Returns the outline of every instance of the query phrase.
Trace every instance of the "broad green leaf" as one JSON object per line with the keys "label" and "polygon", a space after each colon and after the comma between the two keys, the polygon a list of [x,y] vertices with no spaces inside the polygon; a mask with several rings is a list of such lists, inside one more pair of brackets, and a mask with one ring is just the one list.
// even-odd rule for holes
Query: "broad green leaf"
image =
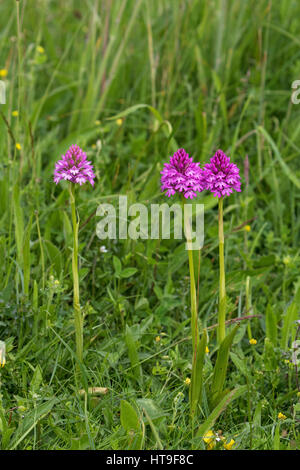
{"label": "broad green leaf", "polygon": [[42,370],[40,366],[38,365],[37,365],[34,372],[33,377],[30,384],[30,389],[32,393],[36,393],[38,392],[43,379],[42,374]]}
{"label": "broad green leaf", "polygon": [[125,400],[122,400],[121,403],[120,417],[121,423],[123,427],[127,433],[128,437],[128,449],[133,450],[138,450],[142,449],[143,437],[142,425],[137,412],[130,403]]}
{"label": "broad green leaf", "polygon": [[248,375],[248,371],[246,361],[239,358],[235,353],[231,352],[230,353],[230,357],[232,361],[236,367],[241,373],[242,374],[247,377]]}
{"label": "broad green leaf", "polygon": [[128,401],[122,399],[121,404],[121,412],[120,417],[123,428],[127,431],[135,430],[136,431],[140,430],[140,421],[136,411],[133,407]]}
{"label": "broad green leaf", "polygon": [[217,358],[214,370],[211,389],[211,402],[213,407],[217,404],[219,396],[222,392],[225,381],[227,368],[228,364],[228,360],[230,348],[234,337],[240,325],[236,325],[229,334],[225,337],[220,346],[218,350]]}
{"label": "broad green leaf", "polygon": [[219,403],[214,409],[205,421],[199,428],[196,435],[197,438],[203,438],[208,430],[212,428],[215,422],[220,415],[232,401],[236,399],[246,392],[248,386],[241,386],[227,393],[222,399]]}
{"label": "broad green leaf", "polygon": [[131,328],[127,325],[126,324],[125,341],[128,349],[128,353],[133,373],[136,379],[140,379],[142,375],[142,372],[141,367],[139,364],[138,352],[137,350],[136,343],[134,340]]}
{"label": "broad green leaf", "polygon": [[113,256],[113,265],[115,270],[115,274],[118,276],[120,276],[122,270],[122,266],[121,262],[119,258],[115,256]]}
{"label": "broad green leaf", "polygon": [[121,277],[123,278],[127,278],[133,276],[137,271],[137,269],[135,268],[125,268],[120,274]]}
{"label": "broad green leaf", "polygon": [[143,297],[142,297],[138,299],[137,300],[135,304],[135,310],[145,310],[149,308],[149,302],[147,298]]}
{"label": "broad green leaf", "polygon": [[90,440],[88,434],[84,433],[82,436],[74,438],[75,437],[71,437],[70,442],[71,443],[70,450],[86,450],[90,448]]}
{"label": "broad green leaf", "polygon": [[206,348],[207,342],[207,337],[206,330],[204,330],[200,341],[197,347],[196,358],[193,358],[192,372],[191,387],[190,395],[191,405],[191,411],[193,415],[196,411],[198,403],[201,403],[202,394],[203,378],[203,368]]}

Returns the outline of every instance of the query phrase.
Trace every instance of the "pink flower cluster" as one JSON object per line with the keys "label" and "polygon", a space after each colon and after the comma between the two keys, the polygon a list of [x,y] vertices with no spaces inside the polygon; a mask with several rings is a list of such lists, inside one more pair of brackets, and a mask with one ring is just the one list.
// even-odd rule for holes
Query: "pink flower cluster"
{"label": "pink flower cluster", "polygon": [[93,187],[95,175],[93,171],[93,167],[90,161],[88,161],[85,152],[77,145],[72,145],[68,150],[65,155],[63,155],[61,160],[58,161],[55,165],[54,177],[54,181],[56,184],[61,180],[66,180],[75,183],[79,184],[80,186],[88,181]]}
{"label": "pink flower cluster", "polygon": [[192,157],[191,159],[184,149],[178,149],[170,159],[170,163],[165,163],[163,168],[161,180],[162,186],[162,191],[167,190],[165,194],[169,197],[173,195],[177,192],[182,192],[185,198],[190,198],[192,199],[197,196],[197,192],[201,192],[204,188],[202,175],[203,171],[200,167],[198,163],[194,163]]}
{"label": "pink flower cluster", "polygon": [[234,190],[239,192],[241,191],[239,169],[235,164],[230,162],[230,158],[221,150],[218,150],[208,163],[201,169],[199,163],[194,163],[184,149],[179,149],[170,159],[170,163],[165,163],[163,168],[161,180],[161,190],[166,192],[168,198],[176,193],[183,193],[184,197],[192,199],[197,196],[197,192],[201,192],[205,189],[211,191],[217,197],[229,196]]}
{"label": "pink flower cluster", "polygon": [[208,163],[204,166],[203,171],[203,176],[206,183],[206,187],[217,197],[228,196],[234,191],[241,192],[241,186],[239,172],[239,168],[235,164],[230,162],[230,158],[221,150],[218,150]]}

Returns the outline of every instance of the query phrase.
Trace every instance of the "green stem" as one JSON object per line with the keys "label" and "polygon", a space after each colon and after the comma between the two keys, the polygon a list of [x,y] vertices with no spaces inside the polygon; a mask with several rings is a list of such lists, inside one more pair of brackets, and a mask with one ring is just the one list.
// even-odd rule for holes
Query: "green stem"
{"label": "green stem", "polygon": [[[194,269],[193,250],[188,248],[189,271],[190,273],[190,287],[191,309],[191,327],[192,335],[193,355],[194,359],[196,354],[197,349],[198,335],[198,330],[197,307],[197,297],[195,279]],[[192,242],[191,227],[188,218],[184,216],[185,230],[188,247]],[[186,202],[183,198],[183,207]]]}
{"label": "green stem", "polygon": [[75,189],[75,184],[71,183],[69,187],[70,189],[70,199],[72,219],[73,231],[73,247],[72,262],[73,284],[73,302],[74,312],[75,328],[76,346],[76,350],[77,356],[80,362],[82,362],[83,356],[83,319],[80,307],[79,286],[78,263],[78,228],[79,224],[77,220],[76,212]]}
{"label": "green stem", "polygon": [[[184,226],[187,243],[188,251],[189,268],[190,278],[190,288],[191,310],[191,321],[192,343],[192,380],[191,387],[193,387],[196,374],[197,355],[198,341],[199,336],[198,333],[198,305],[197,292],[195,280],[194,263],[193,254],[193,250],[189,248],[192,243],[192,229],[191,224],[187,215],[185,209],[186,200],[182,197],[183,202],[184,218]],[[190,399],[191,421],[192,449],[194,449],[194,439],[195,419],[196,409],[193,403],[193,395],[190,389]],[[198,293],[199,291],[199,272],[197,281],[198,287]],[[199,263],[198,268],[200,271],[200,250],[199,253]]]}
{"label": "green stem", "polygon": [[226,307],[226,298],[225,275],[224,252],[224,240],[223,217],[223,196],[219,200],[219,260],[220,276],[219,299],[219,305],[218,328],[218,344],[221,344],[225,337],[225,329]]}
{"label": "green stem", "polygon": [[197,346],[198,331],[197,318],[197,301],[195,281],[194,270],[193,254],[192,250],[188,250],[189,265],[190,277],[190,286],[191,308],[191,318],[192,340],[194,354],[196,352]]}

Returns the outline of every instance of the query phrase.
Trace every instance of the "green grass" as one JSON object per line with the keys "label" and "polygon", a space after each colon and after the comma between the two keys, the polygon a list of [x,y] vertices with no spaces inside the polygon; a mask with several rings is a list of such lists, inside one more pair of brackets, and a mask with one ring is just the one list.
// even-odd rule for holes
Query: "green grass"
{"label": "green grass", "polygon": [[[175,449],[206,448],[202,439],[196,436],[192,444],[189,391],[184,379],[191,377],[192,357],[188,262],[183,240],[132,240],[100,241],[96,236],[96,209],[101,202],[114,202],[119,194],[128,196],[129,202],[160,203],[166,201],[160,190],[160,169],[177,147],[183,147],[198,161],[205,164],[218,147],[227,152],[241,169],[243,191],[225,199],[224,214],[227,319],[255,315],[251,320],[242,321],[231,346],[225,388],[231,391],[239,385],[247,389],[212,419],[210,429],[221,430],[228,441],[233,437],[236,449],[300,449],[298,371],[290,361],[300,308],[299,205],[300,106],[291,104],[291,83],[300,77],[299,2],[292,0],[273,1],[121,0],[91,0],[1,2],[0,69],[7,69],[7,104],[0,107],[0,340],[6,341],[7,363],[0,371],[0,432],[2,449],[129,449],[133,447]],[[83,147],[96,168],[96,188],[83,186],[78,197],[81,305],[85,313],[84,338],[84,364],[81,368],[81,388],[106,387],[109,392],[96,396],[79,393],[72,302],[72,230],[67,186],[52,183],[54,164],[73,142]],[[218,245],[217,200],[207,193],[196,200],[205,204],[205,244],[202,251],[198,312],[202,327],[207,328],[209,353],[204,362],[204,392],[196,426],[203,425],[212,411],[210,391],[217,354],[216,326],[218,315]],[[244,174],[245,156],[249,157],[249,184],[247,188]],[[134,268],[130,277],[119,276],[120,269]],[[194,251],[194,264],[197,272],[198,253]],[[283,422],[278,419],[279,411],[287,417]],[[249,345],[250,338],[258,340],[256,345]],[[99,251],[104,244],[109,252]]]}

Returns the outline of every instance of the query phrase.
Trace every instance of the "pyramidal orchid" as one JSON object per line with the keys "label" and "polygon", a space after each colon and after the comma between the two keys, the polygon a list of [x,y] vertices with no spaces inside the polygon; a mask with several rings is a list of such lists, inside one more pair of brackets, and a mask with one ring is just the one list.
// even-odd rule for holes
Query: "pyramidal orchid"
{"label": "pyramidal orchid", "polygon": [[[193,199],[206,187],[203,177],[203,171],[200,167],[200,163],[195,163],[189,156],[183,148],[179,148],[170,159],[170,163],[165,163],[161,175],[161,190],[166,192],[165,194],[169,197],[176,194],[180,194],[184,205],[187,202],[188,198]],[[198,333],[197,332],[197,300],[195,280],[194,270],[193,253],[189,247],[191,244],[191,228],[189,220],[185,216],[185,233],[187,238],[190,276],[191,313],[191,322],[193,350],[196,350]]]}
{"label": "pyramidal orchid", "polygon": [[240,192],[241,190],[241,186],[239,172],[239,168],[235,164],[230,162],[230,157],[226,156],[226,155],[222,150],[218,150],[208,163],[204,166],[203,171],[203,177],[206,184],[206,188],[210,190],[215,196],[220,198],[224,196],[229,196],[234,190]]}
{"label": "pyramidal orchid", "polygon": [[[185,206],[189,198],[193,199],[206,188],[206,181],[202,170],[199,163],[195,163],[189,156],[183,148],[176,151],[170,159],[169,163],[165,163],[161,175],[161,190],[169,197],[177,194],[181,195],[184,208],[184,225],[187,242],[188,257],[189,261],[190,283],[191,315],[192,348],[193,352],[192,363],[192,373],[190,399],[190,405],[192,421],[192,434],[194,431],[194,420],[199,401],[201,398],[201,393],[199,384],[203,382],[200,376],[202,368],[199,366],[204,360],[204,353],[206,345],[206,334],[205,330],[199,343],[198,322],[198,311],[195,278],[192,244],[191,224],[189,219],[186,215]],[[199,271],[200,269],[200,250],[199,252]]]}
{"label": "pyramidal orchid", "polygon": [[201,192],[205,187],[203,184],[203,170],[200,168],[199,163],[195,163],[183,149],[178,149],[170,159],[170,163],[165,163],[162,171],[161,184],[161,190],[166,191],[166,195],[169,197],[181,192],[185,199],[192,199],[197,196],[197,192]]}
{"label": "pyramidal orchid", "polygon": [[55,165],[54,176],[54,181],[57,185],[60,181],[65,180],[69,182],[70,203],[73,229],[73,241],[72,264],[73,286],[73,300],[75,327],[76,347],[77,358],[81,363],[83,358],[83,318],[80,306],[79,281],[78,268],[78,234],[79,220],[76,213],[76,205],[75,194],[76,186],[81,186],[87,182],[94,186],[94,182],[95,176],[91,162],[88,161],[85,152],[77,145],[72,145],[62,157]]}
{"label": "pyramidal orchid", "polygon": [[218,218],[219,226],[219,255],[220,277],[219,306],[218,329],[218,343],[220,344],[225,337],[226,333],[225,329],[226,311],[226,294],[225,275],[224,252],[224,239],[223,216],[223,198],[230,195],[234,191],[241,192],[241,186],[239,169],[222,150],[218,150],[208,163],[203,167],[203,177],[206,184],[206,188],[212,192],[214,196],[219,198],[219,214]]}
{"label": "pyramidal orchid", "polygon": [[58,161],[55,165],[54,177],[54,181],[57,185],[57,183],[62,180],[66,180],[76,184],[79,184],[80,186],[88,181],[94,187],[94,181],[95,175],[93,171],[93,167],[87,159],[85,152],[77,145],[72,145],[68,150],[65,155],[63,155],[61,160]]}

